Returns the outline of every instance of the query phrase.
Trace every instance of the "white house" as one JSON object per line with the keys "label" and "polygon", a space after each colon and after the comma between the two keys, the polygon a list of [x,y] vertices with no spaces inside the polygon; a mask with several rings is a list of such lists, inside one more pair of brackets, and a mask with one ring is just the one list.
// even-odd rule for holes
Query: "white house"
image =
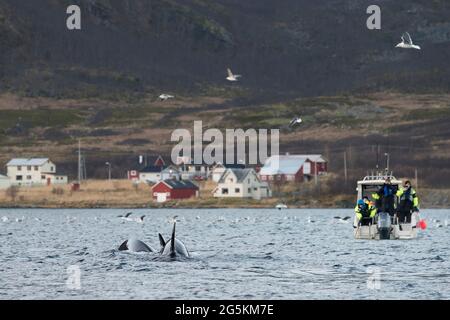
{"label": "white house", "polygon": [[41,185],[64,184],[68,184],[68,177],[66,176],[57,174],[56,165],[47,158],[33,158],[27,159],[21,158],[17,158],[7,162],[7,175],[9,178],[12,185],[25,186]]}
{"label": "white house", "polygon": [[144,168],[139,171],[139,182],[142,182],[150,184],[155,183],[162,180],[161,179],[162,176],[161,173],[164,167],[151,165]]}
{"label": "white house", "polygon": [[241,164],[234,164],[230,165],[218,163],[210,170],[209,177],[214,182],[218,183],[224,172],[228,169],[245,169],[245,165]]}
{"label": "white house", "polygon": [[186,180],[206,180],[210,174],[210,166],[206,164],[191,164],[192,160],[190,157],[178,157],[176,163],[176,164],[181,175],[181,179]]}
{"label": "white house", "polygon": [[250,198],[258,200],[262,198],[271,197],[271,191],[267,183],[260,180],[254,169],[227,169],[222,175],[214,192],[214,197],[225,198]]}
{"label": "white house", "polygon": [[5,176],[0,174],[0,190],[3,189],[8,189],[11,185],[11,183],[9,177]]}
{"label": "white house", "polygon": [[181,180],[181,174],[176,167],[171,165],[167,167],[155,166],[148,166],[139,171],[139,182],[143,182],[148,184],[152,184],[164,180],[177,180],[177,181]]}

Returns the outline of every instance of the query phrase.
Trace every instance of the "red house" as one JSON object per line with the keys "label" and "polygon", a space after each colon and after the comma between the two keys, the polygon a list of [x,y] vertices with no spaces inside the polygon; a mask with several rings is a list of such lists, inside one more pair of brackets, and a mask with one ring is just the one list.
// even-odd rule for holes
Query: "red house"
{"label": "red house", "polygon": [[311,180],[317,175],[327,175],[328,167],[326,159],[320,155],[288,155],[279,155],[270,157],[266,162],[259,172],[262,181],[287,181],[298,182]]}
{"label": "red house", "polygon": [[195,184],[190,181],[163,180],[159,182],[152,187],[152,196],[155,201],[160,202],[165,202],[170,200],[179,199],[185,199],[198,196],[199,188]]}

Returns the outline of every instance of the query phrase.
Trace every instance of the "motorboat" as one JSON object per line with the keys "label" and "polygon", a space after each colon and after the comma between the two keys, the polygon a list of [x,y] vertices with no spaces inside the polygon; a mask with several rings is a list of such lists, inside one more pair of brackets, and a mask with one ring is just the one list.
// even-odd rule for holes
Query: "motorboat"
{"label": "motorboat", "polygon": [[[367,225],[361,225],[361,223],[355,215],[353,226],[355,239],[378,240],[400,240],[415,239],[417,235],[418,226],[420,219],[419,215],[416,211],[411,214],[411,218],[409,222],[399,220],[397,215],[392,216],[387,212],[379,211],[375,217],[371,219]],[[400,188],[402,185],[402,181],[395,178],[392,173],[382,172],[381,173],[371,174],[366,176],[361,180],[357,182],[357,195],[359,200],[366,196],[373,202],[372,194],[377,192],[384,184],[387,178],[391,179],[391,184]]]}
{"label": "motorboat", "polygon": [[286,204],[280,203],[278,204],[277,204],[275,208],[279,210],[286,209],[288,209],[288,206]]}

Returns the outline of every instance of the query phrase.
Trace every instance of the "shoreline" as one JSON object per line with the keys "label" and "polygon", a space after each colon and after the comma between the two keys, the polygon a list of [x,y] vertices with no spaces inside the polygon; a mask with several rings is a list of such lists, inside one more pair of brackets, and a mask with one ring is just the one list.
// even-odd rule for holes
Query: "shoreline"
{"label": "shoreline", "polygon": [[[304,210],[308,209],[312,210],[327,209],[332,209],[353,210],[353,207],[325,206],[289,206],[285,209],[278,209],[274,206],[262,205],[249,205],[245,206],[239,205],[232,205],[224,206],[216,205],[212,206],[192,205],[186,205],[177,203],[162,205],[155,205],[151,204],[146,206],[131,206],[127,204],[110,206],[106,204],[102,205],[84,205],[86,206],[68,205],[63,206],[57,205],[11,205],[5,206],[0,203],[0,210],[11,209],[48,209],[52,210],[61,209],[71,209],[75,210],[80,209],[90,209],[94,210],[99,209],[122,209],[126,210],[139,209],[191,209],[189,210],[196,209],[273,209],[279,211],[297,209]],[[446,206],[432,206],[421,209],[421,212],[428,210],[450,210],[450,207]]]}
{"label": "shoreline", "polygon": [[[214,183],[208,182],[199,183],[200,190],[198,198],[173,200],[163,203],[158,203],[153,200],[150,186],[143,184],[136,186],[127,180],[114,180],[110,181],[96,180],[89,180],[82,184],[81,191],[72,191],[70,185],[25,187],[18,188],[13,195],[5,190],[0,190],[0,209],[165,209],[223,209],[227,208],[234,209],[275,209],[276,205],[280,203],[286,204],[289,209],[347,209],[353,211],[356,200],[356,194],[331,194],[323,189],[314,189],[314,184],[287,184],[280,188],[273,197],[256,200],[245,198],[217,198],[213,196]],[[449,209],[450,189],[428,189],[422,188],[419,194],[422,208],[433,209]]]}

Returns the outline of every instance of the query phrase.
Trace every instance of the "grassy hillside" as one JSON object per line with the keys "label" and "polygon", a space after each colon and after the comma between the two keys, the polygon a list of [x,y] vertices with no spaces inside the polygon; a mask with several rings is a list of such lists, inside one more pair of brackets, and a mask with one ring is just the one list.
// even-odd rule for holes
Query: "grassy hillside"
{"label": "grassy hillside", "polygon": [[[116,177],[124,177],[127,168],[136,164],[137,154],[162,154],[168,157],[174,145],[170,140],[171,132],[178,128],[186,128],[192,131],[194,120],[202,120],[205,128],[256,128],[281,130],[281,152],[300,153],[321,153],[329,158],[331,171],[343,175],[343,153],[347,153],[349,173],[352,180],[376,167],[378,147],[380,166],[385,164],[384,152],[390,152],[391,166],[399,175],[412,177],[417,167],[421,180],[428,185],[446,187],[450,185],[450,171],[448,164],[450,153],[450,95],[407,95],[395,93],[380,93],[366,95],[302,98],[272,101],[265,103],[244,95],[233,99],[227,98],[200,96],[196,98],[179,96],[175,99],[164,102],[156,101],[154,96],[146,96],[134,101],[87,99],[74,100],[42,98],[26,98],[8,94],[0,96],[0,111],[3,116],[0,120],[0,162],[5,163],[10,158],[16,156],[49,156],[56,161],[74,177],[76,170],[76,156],[77,140],[81,138],[88,165],[88,176],[100,178],[106,176],[105,161],[113,162],[113,172]],[[301,115],[305,121],[299,129],[291,130],[286,126],[295,115]]]}
{"label": "grassy hillside", "polygon": [[[224,87],[225,69],[229,67],[244,75],[241,87],[257,94],[264,92],[288,94],[293,97],[301,96],[336,95],[355,92],[378,92],[387,90],[442,93],[449,90],[450,65],[446,62],[450,52],[449,1],[409,0],[384,0],[378,3],[382,9],[382,30],[370,31],[366,28],[366,8],[373,3],[368,0],[358,1],[336,0],[317,3],[306,0],[249,0],[245,1],[227,0],[135,0],[131,1],[105,0],[77,1],[82,10],[82,31],[70,32],[65,28],[66,9],[69,3],[64,0],[3,0],[0,4],[0,90],[18,92],[26,96],[41,96],[61,98],[124,98],[139,94],[171,90],[182,94],[203,92],[205,87]],[[416,42],[424,48],[421,52],[394,49],[404,31],[409,31]]]}

